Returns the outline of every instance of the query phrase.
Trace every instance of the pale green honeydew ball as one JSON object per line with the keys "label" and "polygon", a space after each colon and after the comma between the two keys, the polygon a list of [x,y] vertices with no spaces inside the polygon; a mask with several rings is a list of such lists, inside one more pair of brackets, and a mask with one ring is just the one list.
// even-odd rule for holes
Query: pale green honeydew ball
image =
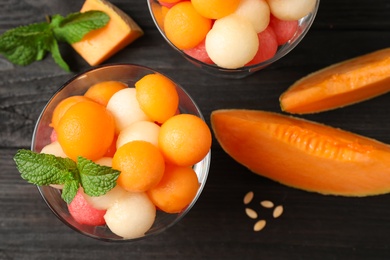
{"label": "pale green honeydew ball", "polygon": [[113,233],[126,239],[141,237],[152,227],[156,216],[156,208],[144,192],[138,192],[132,193],[128,192],[126,196],[121,197],[121,199],[116,202],[112,206],[108,208],[104,217],[107,225]]}
{"label": "pale green honeydew ball", "polygon": [[[105,194],[100,196],[90,196],[84,193],[83,194],[84,197],[87,202],[93,207],[100,210],[104,210],[109,208],[110,207],[123,196],[124,196],[128,193],[125,190],[118,185],[116,185],[116,186]],[[112,167],[112,158],[110,157],[103,157],[99,159],[94,162],[102,166]]]}
{"label": "pale green honeydew ball", "polygon": [[126,191],[118,185],[116,185],[116,186],[105,194],[100,196],[90,196],[84,193],[84,195],[83,193],[85,199],[88,203],[89,204],[96,209],[103,210],[105,210],[109,208],[116,203],[119,199],[127,194],[127,191]]}
{"label": "pale green honeydew ball", "polygon": [[308,14],[314,9],[316,2],[316,0],[287,0],[289,1],[283,0],[267,0],[272,14],[276,17],[282,20],[298,20],[302,18]]}
{"label": "pale green honeydew ball", "polygon": [[118,149],[125,144],[132,141],[139,140],[146,141],[151,143],[156,146],[158,146],[158,137],[160,129],[160,126],[159,126],[153,122],[149,121],[138,121],[131,124],[120,132],[118,136],[116,144],[116,148]]}
{"label": "pale green honeydew ball", "polygon": [[240,4],[237,9],[236,8],[235,14],[242,16],[246,18],[251,22],[255,29],[257,33],[261,32],[266,29],[270,21],[270,10],[266,0],[241,0]]}
{"label": "pale green honeydew ball", "polygon": [[58,157],[66,158],[67,157],[58,141],[55,141],[47,145],[42,148],[41,153],[54,155]]}
{"label": "pale green honeydew ball", "polygon": [[100,165],[103,166],[112,167],[112,158],[110,157],[103,157],[95,161],[95,163]]}
{"label": "pale green honeydew ball", "polygon": [[139,105],[138,101],[136,98],[136,88],[126,88],[121,90],[120,90],[113,95],[110,99],[106,107],[112,114],[115,120],[116,132],[118,133],[128,126],[134,122],[139,121],[146,120],[150,120],[146,114],[142,110]]}
{"label": "pale green honeydew ball", "polygon": [[253,26],[249,20],[236,14],[232,14],[215,21],[213,28],[209,32],[206,37],[206,50],[212,61],[217,65],[223,68],[231,69],[235,69],[243,66],[250,61],[251,61],[257,52],[259,45],[258,36]]}

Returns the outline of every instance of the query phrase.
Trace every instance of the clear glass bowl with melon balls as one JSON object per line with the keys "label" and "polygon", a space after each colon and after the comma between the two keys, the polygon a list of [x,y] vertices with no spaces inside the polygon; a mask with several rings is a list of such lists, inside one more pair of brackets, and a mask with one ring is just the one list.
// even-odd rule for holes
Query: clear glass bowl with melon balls
{"label": "clear glass bowl with melon balls", "polygon": [[[68,204],[63,198],[66,188],[64,183],[53,183],[49,185],[38,185],[39,192],[50,209],[60,220],[71,228],[89,237],[110,242],[135,241],[160,233],[179,222],[191,209],[199,197],[205,185],[208,174],[210,161],[211,133],[205,122],[200,110],[188,93],[179,85],[163,74],[146,67],[130,64],[112,64],[93,68],[75,76],[63,85],[52,97],[41,112],[33,133],[31,150],[36,153],[71,159],[81,166],[80,157],[85,158],[87,163],[81,171],[87,170],[83,176],[92,175],[88,164],[99,165],[94,174],[98,175],[108,169],[119,173],[110,179],[112,187],[101,194],[92,194],[93,185],[100,185],[99,181],[84,181],[82,177],[74,197]],[[180,133],[182,141],[172,137],[175,130]],[[185,148],[174,148],[180,145]]]}
{"label": "clear glass bowl with melon balls", "polygon": [[186,59],[196,66],[213,75],[230,78],[243,78],[270,65],[283,57],[296,47],[306,35],[314,20],[320,4],[319,0],[195,0],[148,0],[149,10],[157,28],[167,42]]}

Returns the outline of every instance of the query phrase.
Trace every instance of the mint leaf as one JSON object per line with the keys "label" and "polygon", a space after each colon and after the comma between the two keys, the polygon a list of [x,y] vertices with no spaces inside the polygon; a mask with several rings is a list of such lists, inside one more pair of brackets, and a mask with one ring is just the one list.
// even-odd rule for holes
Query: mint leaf
{"label": "mint leaf", "polygon": [[79,188],[79,181],[77,180],[70,180],[66,181],[62,190],[61,198],[69,205],[76,195]]}
{"label": "mint leaf", "polygon": [[66,71],[70,71],[69,67],[63,59],[60,53],[57,41],[63,41],[71,44],[79,41],[90,31],[101,28],[107,24],[110,18],[108,15],[100,11],[89,11],[84,13],[73,13],[64,18],[60,15],[54,15],[50,23],[48,22],[36,23],[11,29],[0,35],[0,53],[12,63],[23,66],[31,64],[32,62],[42,60],[48,52],[51,52],[53,58],[58,65]]}
{"label": "mint leaf", "polygon": [[51,46],[50,50],[53,58],[56,63],[63,69],[68,72],[70,72],[70,69],[68,65],[63,59],[60,52],[58,44],[56,40],[53,40]]}
{"label": "mint leaf", "polygon": [[75,196],[80,186],[83,187],[85,193],[91,196],[100,196],[105,194],[116,186],[116,181],[120,173],[119,171],[108,167],[99,165],[90,160],[79,156],[77,163],[68,158],[63,158],[48,154],[38,153],[25,149],[21,149],[15,154],[14,158],[17,168],[21,174],[21,177],[31,183],[38,185],[63,184],[64,186],[61,197],[69,204]]}
{"label": "mint leaf", "polygon": [[37,23],[25,26],[18,27],[7,31],[4,34],[0,35],[0,53],[13,63],[21,66],[27,65],[35,61],[43,59],[47,51],[50,50],[51,41],[53,37],[49,24],[44,22],[45,23]]}
{"label": "mint leaf", "polygon": [[94,196],[99,196],[103,195],[113,188],[115,187],[117,179],[120,173],[118,170],[115,170],[110,167],[102,166],[97,164],[90,160],[86,159],[82,157],[78,157],[77,165],[80,175],[81,184],[84,189],[84,191],[87,195]]}
{"label": "mint leaf", "polygon": [[66,42],[70,44],[80,41],[89,32],[103,27],[107,24],[110,19],[108,15],[103,12],[99,11],[89,11],[82,13],[72,13],[65,17],[58,15],[53,16],[51,24],[55,36],[57,40]]}
{"label": "mint leaf", "polygon": [[71,179],[75,171],[77,171],[77,166],[75,162],[68,158],[63,158],[57,157],[53,155],[45,154],[35,153],[29,150],[22,149],[18,151],[14,158],[17,168],[21,174],[21,177],[31,183],[38,185],[64,184]]}

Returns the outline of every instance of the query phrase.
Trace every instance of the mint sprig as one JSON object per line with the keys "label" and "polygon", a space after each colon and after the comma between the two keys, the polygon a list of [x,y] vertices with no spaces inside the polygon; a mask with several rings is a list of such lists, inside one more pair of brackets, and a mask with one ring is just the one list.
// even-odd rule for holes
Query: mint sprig
{"label": "mint sprig", "polygon": [[108,15],[103,12],[99,11],[90,11],[82,13],[74,13],[70,14],[66,17],[62,17],[61,15],[56,15],[52,16],[51,21],[51,26],[54,32],[55,37],[59,41],[66,42],[72,44],[81,40],[84,36],[86,34],[93,30],[104,27],[110,19]]}
{"label": "mint sprig", "polygon": [[109,167],[99,165],[89,160],[82,157],[78,158],[77,166],[80,173],[80,181],[85,193],[91,196],[99,196],[104,194],[108,191],[115,187],[118,176],[120,172]]}
{"label": "mint sprig", "polygon": [[20,65],[27,65],[31,63],[36,60],[42,60],[46,52],[50,48],[51,40],[53,36],[48,23],[37,23],[32,25],[18,27],[5,32],[5,33],[0,36],[0,53],[4,55],[8,59],[15,64]]}
{"label": "mint sprig", "polygon": [[0,53],[11,62],[18,65],[25,66],[31,64],[32,62],[42,60],[49,51],[53,58],[58,65],[66,71],[70,71],[69,67],[62,57],[59,49],[58,42],[64,42],[72,44],[81,40],[89,32],[103,27],[107,24],[110,18],[108,15],[100,11],[88,11],[83,13],[78,12],[69,14],[65,17],[58,15],[52,16],[51,22],[46,22],[36,23],[11,29],[0,35]]}
{"label": "mint sprig", "polygon": [[86,194],[92,196],[100,196],[105,194],[113,188],[114,188],[120,172],[110,167],[102,166],[97,164],[92,161],[82,157],[78,157],[77,163],[68,158],[57,157],[53,155],[33,152],[25,149],[21,149],[14,155],[14,160],[22,178],[31,183],[42,186],[44,185],[57,184],[64,185],[61,195],[65,202],[70,203],[76,195],[78,189],[81,186]]}

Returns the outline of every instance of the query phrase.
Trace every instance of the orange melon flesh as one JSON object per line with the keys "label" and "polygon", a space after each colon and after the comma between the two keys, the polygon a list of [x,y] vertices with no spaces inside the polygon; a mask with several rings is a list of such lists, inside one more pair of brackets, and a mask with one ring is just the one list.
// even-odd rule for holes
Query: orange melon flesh
{"label": "orange melon flesh", "polygon": [[303,114],[308,113],[314,113],[333,109],[349,105],[372,98],[390,91],[390,48],[380,50],[335,64],[310,74],[297,81],[286,90],[280,97],[280,103],[282,110],[291,113]]}
{"label": "orange melon flesh", "polygon": [[97,10],[105,12],[106,14],[110,16],[110,20],[105,27],[90,32],[79,42],[72,44],[72,46],[91,66],[98,65],[125,47],[144,34],[143,30],[135,23],[135,21],[122,11],[108,1],[102,0],[86,0],[80,11],[80,12],[84,12],[92,10]]}
{"label": "orange melon flesh", "polygon": [[390,192],[390,146],[381,142],[349,132],[328,126],[305,120],[270,112],[247,110],[232,110],[217,110],[211,113],[211,123],[216,139],[227,154],[253,172],[288,186],[312,192],[317,192],[322,194],[346,196],[365,196],[382,194]]}

